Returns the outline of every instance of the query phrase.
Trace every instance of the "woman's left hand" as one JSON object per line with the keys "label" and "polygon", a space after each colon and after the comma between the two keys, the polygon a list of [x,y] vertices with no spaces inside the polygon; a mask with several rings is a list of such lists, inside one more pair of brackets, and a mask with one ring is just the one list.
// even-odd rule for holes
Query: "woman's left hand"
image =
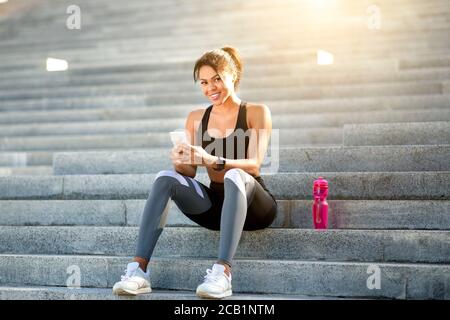
{"label": "woman's left hand", "polygon": [[200,146],[195,146],[190,144],[184,143],[181,144],[181,149],[184,156],[183,158],[185,159],[186,163],[203,166],[209,166],[215,163],[217,159],[217,157],[212,155],[208,153]]}

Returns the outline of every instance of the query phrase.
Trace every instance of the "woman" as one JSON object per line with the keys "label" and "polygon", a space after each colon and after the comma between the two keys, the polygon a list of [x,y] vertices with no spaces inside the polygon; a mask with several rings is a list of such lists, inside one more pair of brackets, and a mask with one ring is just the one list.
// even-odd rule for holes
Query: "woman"
{"label": "woman", "polygon": [[[128,264],[126,272],[121,281],[115,284],[113,292],[117,294],[135,294],[151,292],[148,263],[167,219],[169,199],[172,199],[181,211],[189,218],[201,226],[213,230],[220,230],[219,256],[217,262],[208,270],[203,283],[197,287],[197,296],[205,298],[222,298],[232,295],[231,284],[231,274],[232,260],[235,253],[243,230],[257,230],[270,226],[276,216],[277,204],[273,195],[269,192],[260,176],[259,170],[268,146],[272,126],[270,110],[264,105],[244,102],[235,94],[241,78],[242,62],[235,48],[225,47],[207,52],[196,62],[194,69],[194,81],[199,81],[203,94],[213,103],[206,109],[200,109],[190,112],[186,121],[186,131],[189,143],[183,143],[174,147],[171,152],[171,158],[175,170],[161,171],[157,174],[143,212],[134,261]],[[194,179],[198,166],[205,166],[211,181],[208,187]]]}

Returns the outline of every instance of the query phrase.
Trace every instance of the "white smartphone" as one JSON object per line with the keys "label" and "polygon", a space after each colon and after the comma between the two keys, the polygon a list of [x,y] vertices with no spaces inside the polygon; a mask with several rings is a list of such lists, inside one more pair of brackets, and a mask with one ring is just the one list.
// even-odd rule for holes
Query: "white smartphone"
{"label": "white smartphone", "polygon": [[187,137],[185,131],[174,131],[170,132],[170,138],[174,146],[175,146],[181,143],[185,143],[189,144],[188,140],[187,142]]}

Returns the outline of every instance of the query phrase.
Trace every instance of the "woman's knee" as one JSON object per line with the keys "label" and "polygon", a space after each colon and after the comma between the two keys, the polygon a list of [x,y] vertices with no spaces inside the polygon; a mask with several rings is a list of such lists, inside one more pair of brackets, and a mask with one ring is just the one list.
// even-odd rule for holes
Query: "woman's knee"
{"label": "woman's knee", "polygon": [[252,190],[250,190],[252,185],[253,185],[251,176],[243,170],[239,168],[234,168],[227,171],[224,176],[224,187],[227,188],[227,185],[226,180],[230,181],[239,188],[239,189],[244,195],[248,195],[250,194]]}
{"label": "woman's knee", "polygon": [[163,171],[159,171],[155,177],[153,184],[153,188],[161,188],[166,189],[168,188],[172,190],[173,186],[181,184],[182,185],[189,186],[186,177],[173,170],[161,170]]}
{"label": "woman's knee", "polygon": [[246,180],[246,176],[244,175],[248,174],[243,170],[239,168],[232,168],[227,171],[224,176],[224,179],[227,178],[233,181],[241,180],[243,182],[247,181]]}

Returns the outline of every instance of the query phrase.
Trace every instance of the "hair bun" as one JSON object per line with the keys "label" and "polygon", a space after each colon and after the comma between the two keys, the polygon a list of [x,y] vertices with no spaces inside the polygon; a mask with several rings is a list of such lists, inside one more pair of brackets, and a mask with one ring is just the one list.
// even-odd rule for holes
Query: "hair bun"
{"label": "hair bun", "polygon": [[229,46],[225,46],[220,49],[226,52],[230,55],[232,59],[235,64],[237,70],[240,76],[241,72],[242,74],[243,65],[241,57],[236,48]]}

